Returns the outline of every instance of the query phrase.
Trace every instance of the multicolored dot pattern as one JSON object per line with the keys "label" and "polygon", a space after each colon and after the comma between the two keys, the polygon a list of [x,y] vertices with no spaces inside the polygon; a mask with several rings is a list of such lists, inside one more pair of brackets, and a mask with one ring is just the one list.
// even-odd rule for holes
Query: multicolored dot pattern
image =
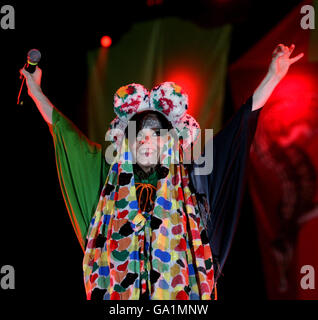
{"label": "multicolored dot pattern", "polygon": [[[124,139],[122,145],[121,152],[109,171],[99,202],[88,232],[86,250],[83,262],[84,279],[87,299],[116,300],[139,300],[141,294],[149,293],[149,299],[156,300],[210,300],[214,282],[212,254],[201,219],[195,195],[190,192],[188,173],[183,165],[165,162],[168,170],[163,170],[164,174],[158,178],[154,209],[149,212],[141,212],[137,199],[133,168],[128,141]],[[170,139],[165,157],[174,157],[173,139]]]}

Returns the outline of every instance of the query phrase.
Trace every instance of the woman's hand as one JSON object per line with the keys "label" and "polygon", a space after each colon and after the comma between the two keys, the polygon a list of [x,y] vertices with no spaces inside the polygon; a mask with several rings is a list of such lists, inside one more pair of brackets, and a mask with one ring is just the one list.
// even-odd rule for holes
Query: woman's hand
{"label": "woman's hand", "polygon": [[292,58],[290,58],[291,55],[295,47],[294,43],[289,47],[282,44],[279,44],[275,49],[273,52],[272,56],[272,60],[269,67],[269,71],[268,71],[271,76],[276,77],[279,81],[286,75],[291,64],[295,63],[297,61],[302,58],[304,54],[302,53],[301,53],[296,56]]}
{"label": "woman's hand", "polygon": [[263,107],[271,95],[273,91],[278,84],[287,73],[290,65],[294,63],[303,57],[303,52],[292,58],[290,57],[295,47],[294,43],[289,47],[282,44],[279,44],[273,52],[272,56],[272,60],[270,64],[269,69],[265,77],[257,88],[254,92],[253,97],[253,102],[252,109],[253,111]]}
{"label": "woman's hand", "polygon": [[28,86],[28,93],[35,103],[41,114],[47,123],[52,124],[52,114],[54,107],[52,103],[49,100],[43,93],[41,89],[41,83],[42,71],[37,65],[35,70],[32,74],[28,72],[23,68],[20,70],[20,74],[25,77],[27,88]]}
{"label": "woman's hand", "polygon": [[26,83],[28,89],[28,93],[31,97],[36,93],[40,91],[41,91],[41,85],[42,71],[37,65],[36,68],[34,72],[32,73],[30,73],[23,68],[20,70],[20,74],[25,77]]}

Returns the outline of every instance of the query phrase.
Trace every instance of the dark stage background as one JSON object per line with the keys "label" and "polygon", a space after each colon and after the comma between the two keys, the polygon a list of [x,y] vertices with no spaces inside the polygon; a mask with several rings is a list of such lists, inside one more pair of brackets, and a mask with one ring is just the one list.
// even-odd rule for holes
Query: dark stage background
{"label": "dark stage background", "polygon": [[[0,290],[1,305],[7,301],[30,302],[30,309],[46,302],[85,302],[85,294],[82,276],[82,251],[75,235],[64,204],[57,177],[52,138],[46,124],[32,102],[28,102],[23,107],[15,105],[19,84],[18,71],[24,64],[27,51],[32,48],[38,48],[42,54],[40,65],[43,71],[42,88],[53,104],[75,123],[86,134],[87,126],[85,115],[85,92],[87,81],[86,51],[99,46],[99,39],[102,34],[110,34],[115,44],[134,22],[162,16],[178,16],[209,28],[226,23],[233,25],[229,58],[229,65],[237,60],[295,7],[301,1],[224,1],[224,5],[230,2],[234,5],[222,10],[221,1],[215,6],[212,1],[163,1],[157,5],[147,6],[147,1],[133,2],[108,1],[105,5],[79,2],[71,6],[56,2],[33,4],[10,3],[15,9],[15,30],[0,30],[1,52],[1,94],[2,188],[2,199],[0,245],[0,265],[13,265],[16,273],[16,290]],[[253,210],[249,192],[246,192],[240,219],[232,248],[219,283],[219,299],[224,302],[247,301],[262,301],[267,299]],[[223,114],[223,124],[235,112],[228,80]],[[251,94],[255,88],[250,88]]]}

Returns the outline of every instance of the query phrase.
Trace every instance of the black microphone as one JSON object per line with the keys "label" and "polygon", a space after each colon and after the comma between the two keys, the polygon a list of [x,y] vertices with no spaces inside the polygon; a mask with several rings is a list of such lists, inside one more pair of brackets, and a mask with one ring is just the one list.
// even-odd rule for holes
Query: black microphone
{"label": "black microphone", "polygon": [[[39,50],[35,49],[30,49],[27,55],[27,62],[24,66],[24,69],[30,73],[33,73],[35,70],[37,65],[41,58],[41,54]],[[22,80],[17,100],[17,104],[22,106],[24,102],[25,97],[27,96],[26,91],[24,88],[25,77],[21,74],[20,77]]]}

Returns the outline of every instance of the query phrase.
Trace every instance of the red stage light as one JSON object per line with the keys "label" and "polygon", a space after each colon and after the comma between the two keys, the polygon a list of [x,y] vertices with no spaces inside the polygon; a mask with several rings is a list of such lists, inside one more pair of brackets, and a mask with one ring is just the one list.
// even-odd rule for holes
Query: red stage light
{"label": "red stage light", "polygon": [[110,47],[112,42],[112,41],[111,37],[110,37],[106,35],[102,37],[101,40],[101,46],[105,48]]}

